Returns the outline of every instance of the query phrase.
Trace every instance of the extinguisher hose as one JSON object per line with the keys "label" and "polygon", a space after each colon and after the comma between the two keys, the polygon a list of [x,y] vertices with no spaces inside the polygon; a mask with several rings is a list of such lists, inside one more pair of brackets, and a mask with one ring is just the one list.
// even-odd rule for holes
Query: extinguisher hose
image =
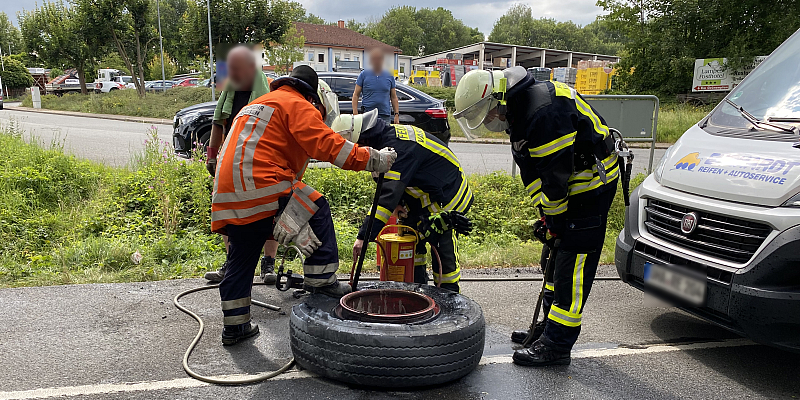
{"label": "extinguisher hose", "polygon": [[438,248],[437,250],[436,246],[430,245],[431,248],[433,256],[435,256],[437,262],[439,266],[439,279],[437,283],[436,281],[436,287],[441,287],[441,283],[443,276],[442,264],[441,259],[439,255]]}

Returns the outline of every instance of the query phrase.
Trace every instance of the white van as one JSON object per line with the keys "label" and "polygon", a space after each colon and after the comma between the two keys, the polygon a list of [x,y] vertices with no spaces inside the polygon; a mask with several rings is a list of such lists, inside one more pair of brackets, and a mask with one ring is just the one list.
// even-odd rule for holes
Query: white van
{"label": "white van", "polygon": [[668,150],[651,175],[632,194],[624,229],[617,239],[615,261],[618,272],[623,280],[636,288],[649,291],[676,304],[686,311],[757,341],[800,352],[800,132],[800,35],[799,30],[779,47],[739,85],[706,117],[690,129]]}

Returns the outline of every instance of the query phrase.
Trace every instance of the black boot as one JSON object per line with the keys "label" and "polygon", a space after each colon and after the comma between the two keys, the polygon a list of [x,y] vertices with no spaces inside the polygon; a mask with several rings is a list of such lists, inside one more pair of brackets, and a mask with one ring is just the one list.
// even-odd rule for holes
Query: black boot
{"label": "black boot", "polygon": [[[528,336],[529,332],[528,330],[520,330],[512,332],[511,337],[511,341],[515,343],[522,344]],[[536,323],[534,327],[533,334],[533,341],[538,340],[543,333],[545,328],[545,322],[547,321],[543,320]]]}
{"label": "black boot", "polygon": [[517,350],[513,356],[513,362],[518,365],[527,366],[567,365],[571,363],[570,351],[563,351],[554,347],[552,344],[548,344],[546,338],[541,338],[535,342],[528,348]]}
{"label": "black boot", "polygon": [[276,283],[277,277],[276,273],[274,271],[274,266],[275,260],[273,257],[264,255],[261,260],[261,272],[260,276],[264,284],[271,285]]}
{"label": "black boot", "polygon": [[352,292],[352,288],[348,283],[340,282],[334,282],[333,284],[321,287],[314,287],[304,283],[304,290],[313,294],[317,293],[326,295],[335,298],[340,298],[349,293]]}
{"label": "black boot", "polygon": [[259,333],[259,327],[251,322],[246,322],[248,323],[237,325],[225,325],[222,334],[222,344],[226,346],[233,345],[243,340],[254,336]]}

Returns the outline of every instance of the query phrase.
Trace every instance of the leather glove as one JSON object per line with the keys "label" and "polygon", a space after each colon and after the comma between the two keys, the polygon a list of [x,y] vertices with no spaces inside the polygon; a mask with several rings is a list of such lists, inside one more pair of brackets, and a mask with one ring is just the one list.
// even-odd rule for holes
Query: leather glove
{"label": "leather glove", "polygon": [[544,218],[536,221],[533,225],[534,229],[533,235],[542,243],[546,245],[551,248],[555,248],[555,242],[557,238],[557,235],[551,232],[548,228],[545,222]]}
{"label": "leather glove", "polygon": [[297,235],[294,240],[295,244],[300,250],[304,257],[309,257],[322,244],[320,240],[316,236],[308,223],[306,223],[299,231]]}
{"label": "leather glove", "polygon": [[309,220],[319,208],[313,202],[309,202],[313,212],[310,212],[301,202],[298,193],[293,193],[286,206],[279,216],[274,229],[273,234],[277,242],[285,246],[289,245],[299,234],[302,228],[307,225]]}
{"label": "leather glove", "polygon": [[381,173],[385,173],[389,171],[392,165],[397,158],[397,154],[393,148],[384,147],[384,149],[378,150],[369,147],[370,157],[365,168],[366,171]]}
{"label": "leather glove", "polygon": [[450,229],[454,229],[458,234],[468,235],[472,229],[472,223],[464,214],[456,211],[450,211],[433,214],[420,218],[419,227],[419,231],[423,237],[427,237],[435,233],[441,234]]}
{"label": "leather glove", "polygon": [[207,159],[206,164],[206,168],[209,173],[212,177],[215,177],[217,162],[218,148],[209,147],[206,149]]}

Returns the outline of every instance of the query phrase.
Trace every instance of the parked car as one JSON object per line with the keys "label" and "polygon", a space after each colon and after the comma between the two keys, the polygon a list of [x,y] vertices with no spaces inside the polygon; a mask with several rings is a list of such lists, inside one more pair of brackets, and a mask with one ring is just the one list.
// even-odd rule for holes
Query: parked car
{"label": "parked car", "polygon": [[652,174],[631,193],[631,204],[626,211],[625,226],[616,240],[615,263],[621,279],[635,288],[648,291],[677,305],[685,311],[757,341],[800,353],[800,208],[800,150],[798,144],[800,113],[798,84],[800,77],[800,31],[797,31],[744,79],[711,113],[689,129],[666,152]]}
{"label": "parked car", "polygon": [[[450,128],[443,100],[436,99],[412,87],[398,83],[396,90],[399,98],[400,116],[400,123],[417,126],[447,142],[450,137]],[[211,123],[216,102],[208,102],[185,108],[177,112],[173,121],[173,144],[176,154],[188,158],[198,145],[206,146],[210,137]],[[328,83],[339,98],[340,113],[352,113],[352,105],[351,101],[357,75],[346,73],[334,73],[320,72],[319,77]]]}
{"label": "parked car", "polygon": [[151,92],[162,92],[172,88],[175,84],[175,81],[167,80],[163,81],[159,80],[157,81],[152,81],[145,84],[145,90]]}
{"label": "parked car", "polygon": [[184,78],[186,79],[179,80],[174,86],[192,87],[197,86],[199,82],[199,78]]}

